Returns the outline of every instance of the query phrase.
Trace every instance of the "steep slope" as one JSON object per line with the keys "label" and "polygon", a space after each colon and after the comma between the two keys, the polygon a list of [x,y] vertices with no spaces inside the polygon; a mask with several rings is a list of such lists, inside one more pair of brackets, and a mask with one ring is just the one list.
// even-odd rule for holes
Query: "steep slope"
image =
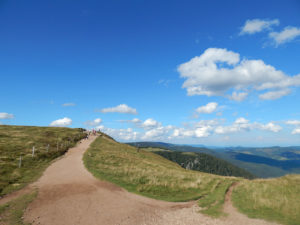
{"label": "steep slope", "polygon": [[183,167],[187,169],[199,171],[214,174],[225,176],[229,176],[242,177],[249,179],[253,179],[256,177],[245,170],[233,165],[226,161],[209,155],[204,153],[185,152],[163,151],[159,149],[153,152],[162,156],[167,159],[177,163]]}

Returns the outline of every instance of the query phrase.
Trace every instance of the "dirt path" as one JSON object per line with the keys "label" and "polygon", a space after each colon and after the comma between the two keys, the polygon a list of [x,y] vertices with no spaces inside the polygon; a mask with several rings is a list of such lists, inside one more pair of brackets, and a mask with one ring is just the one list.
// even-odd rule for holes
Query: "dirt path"
{"label": "dirt path", "polygon": [[253,225],[251,224],[260,225],[267,225],[272,224],[276,225],[278,223],[273,223],[258,219],[251,219],[246,216],[246,215],[239,213],[237,209],[234,207],[233,206],[231,199],[233,189],[240,184],[237,183],[233,183],[226,194],[225,198],[224,211],[224,212],[228,214],[228,216],[226,219],[227,222],[234,221],[236,222],[232,224],[234,224]]}
{"label": "dirt path", "polygon": [[[259,220],[252,220],[236,212],[227,205],[231,204],[230,199],[231,191],[228,195],[229,199],[226,203],[225,209],[232,214],[228,218],[222,219],[213,219],[199,213],[199,208],[195,202],[181,203],[172,203],[151,199],[130,193],[123,189],[113,184],[104,181],[100,181],[93,177],[85,168],[82,161],[83,154],[90,144],[97,137],[89,137],[91,139],[83,141],[75,147],[69,150],[66,155],[49,166],[40,179],[30,186],[39,188],[39,193],[36,199],[30,204],[25,213],[25,221],[33,224],[52,225],[110,225],[181,225],[204,224],[208,225],[251,224],[269,224],[267,223],[255,223]],[[237,215],[240,220],[237,224]]]}

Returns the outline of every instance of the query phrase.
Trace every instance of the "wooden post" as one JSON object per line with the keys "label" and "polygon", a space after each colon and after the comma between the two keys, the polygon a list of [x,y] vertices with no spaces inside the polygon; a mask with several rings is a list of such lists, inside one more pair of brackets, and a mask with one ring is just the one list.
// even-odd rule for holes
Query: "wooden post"
{"label": "wooden post", "polygon": [[20,156],[19,163],[19,168],[21,168],[22,162],[22,156]]}
{"label": "wooden post", "polygon": [[47,146],[47,154],[49,150],[49,143]]}
{"label": "wooden post", "polygon": [[35,146],[33,146],[32,151],[32,158],[34,156],[35,152]]}

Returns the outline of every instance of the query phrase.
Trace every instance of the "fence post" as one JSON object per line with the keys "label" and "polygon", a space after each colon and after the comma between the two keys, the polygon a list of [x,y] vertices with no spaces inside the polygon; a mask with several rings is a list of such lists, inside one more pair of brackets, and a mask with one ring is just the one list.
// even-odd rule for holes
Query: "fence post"
{"label": "fence post", "polygon": [[35,152],[35,146],[33,146],[32,151],[32,158],[34,156]]}
{"label": "fence post", "polygon": [[20,156],[19,163],[19,168],[21,168],[22,162],[22,156]]}
{"label": "fence post", "polygon": [[49,150],[49,143],[47,146],[47,154]]}

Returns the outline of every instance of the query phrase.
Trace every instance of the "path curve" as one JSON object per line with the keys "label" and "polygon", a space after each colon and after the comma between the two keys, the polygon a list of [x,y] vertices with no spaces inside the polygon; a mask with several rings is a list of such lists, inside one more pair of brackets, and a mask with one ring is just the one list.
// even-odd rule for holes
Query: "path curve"
{"label": "path curve", "polygon": [[269,222],[259,219],[251,219],[246,216],[247,215],[242,214],[233,206],[232,201],[232,193],[233,189],[239,185],[239,184],[240,183],[236,182],[232,184],[227,192],[225,197],[224,212],[228,214],[228,217],[225,219],[228,221],[235,221],[235,224],[251,225],[255,224],[256,225],[267,225],[272,224],[276,225],[278,223],[273,223]]}
{"label": "path curve", "polygon": [[39,180],[31,185],[39,190],[37,198],[29,205],[24,214],[24,220],[35,225],[39,224],[46,225],[111,225],[190,225],[194,224],[217,225],[256,224],[257,220],[250,219],[245,216],[242,218],[241,223],[236,223],[235,217],[230,217],[219,219],[214,219],[199,213],[200,209],[195,202],[179,203],[174,203],[156,200],[130,193],[123,189],[115,185],[105,181],[101,181],[93,177],[85,168],[82,159],[83,154],[96,137],[92,136],[88,140],[84,140],[75,147],[70,149],[64,156],[49,166]]}

